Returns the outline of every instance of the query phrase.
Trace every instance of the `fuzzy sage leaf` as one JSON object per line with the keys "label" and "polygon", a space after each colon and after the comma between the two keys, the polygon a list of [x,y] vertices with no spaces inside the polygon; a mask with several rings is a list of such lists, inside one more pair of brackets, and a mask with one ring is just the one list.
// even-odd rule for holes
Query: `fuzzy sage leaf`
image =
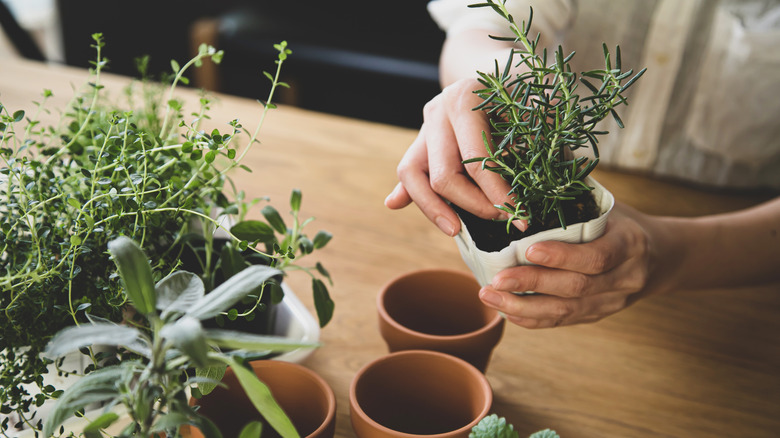
{"label": "fuzzy sage leaf", "polygon": [[112,399],[116,395],[115,382],[119,380],[124,372],[122,368],[117,366],[113,366],[97,370],[76,381],[60,398],[52,411],[46,418],[43,431],[43,436],[50,437],[63,422],[77,411],[90,404],[101,402]]}
{"label": "fuzzy sage leaf", "polygon": [[43,353],[50,358],[56,358],[85,347],[93,345],[118,346],[131,345],[138,341],[141,337],[141,332],[135,328],[113,324],[101,323],[93,323],[69,327],[57,333],[52,339]]}
{"label": "fuzzy sage leaf", "polygon": [[253,265],[246,268],[227,280],[211,292],[207,294],[194,303],[187,315],[201,320],[215,317],[222,312],[227,310],[247,294],[260,287],[266,281],[274,277],[282,274],[282,271],[267,266],[257,265]]}
{"label": "fuzzy sage leaf", "polygon": [[200,321],[190,316],[185,315],[172,324],[166,324],[160,331],[160,336],[173,344],[188,356],[197,367],[204,367],[208,365],[208,361],[207,357],[209,349],[203,328]]}
{"label": "fuzzy sage leaf", "polygon": [[144,315],[151,315],[155,310],[156,294],[150,266],[145,255],[139,246],[132,240],[126,237],[120,237],[108,243],[108,248],[118,268],[127,295],[137,311]]}
{"label": "fuzzy sage leaf", "polygon": [[203,297],[205,292],[205,288],[202,280],[196,275],[192,273],[184,271],[177,271],[158,282],[155,288],[157,296],[157,308],[162,312],[160,317],[164,318],[172,312],[185,313],[191,309],[195,303]]}
{"label": "fuzzy sage leaf", "polygon": [[213,329],[205,329],[205,336],[211,344],[215,345],[224,349],[237,350],[262,351],[288,351],[303,348],[314,348],[320,345],[317,343],[309,343],[297,341],[291,341],[288,339],[276,336],[259,335],[248,333],[225,330]]}
{"label": "fuzzy sage leaf", "polygon": [[272,428],[283,438],[295,438],[299,437],[297,430],[273,397],[270,390],[267,385],[260,381],[254,373],[231,359],[225,361],[233,370],[240,384],[241,384],[250,400],[257,410],[263,414],[263,416]]}

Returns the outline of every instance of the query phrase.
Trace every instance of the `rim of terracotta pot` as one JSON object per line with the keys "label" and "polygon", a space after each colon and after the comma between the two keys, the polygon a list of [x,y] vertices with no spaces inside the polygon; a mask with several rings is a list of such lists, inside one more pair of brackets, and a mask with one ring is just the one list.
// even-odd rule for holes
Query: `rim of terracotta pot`
{"label": "rim of terracotta pot", "polygon": [[[326,381],[318,374],[312,370],[298,363],[271,359],[264,359],[249,362],[254,372],[259,369],[266,368],[286,368],[293,369],[302,374],[305,374],[311,378],[321,390],[327,399],[328,409],[325,418],[320,425],[316,429],[306,436],[323,436],[327,429],[335,426],[336,406],[336,399],[334,391]],[[191,429],[187,431],[192,436],[202,436],[202,432]],[[191,406],[197,404],[197,400],[191,396],[188,404]],[[229,366],[224,375],[235,374]]]}
{"label": "rim of terracotta pot", "polygon": [[[349,392],[350,416],[357,415],[366,423],[379,432],[395,438],[448,438],[461,435],[467,436],[472,428],[478,424],[480,420],[489,414],[493,404],[493,392],[489,382],[483,373],[463,359],[445,353],[429,350],[404,350],[385,355],[375,359],[366,364],[354,375],[350,385]],[[361,377],[370,370],[383,362],[394,360],[399,357],[412,355],[419,356],[429,356],[451,361],[458,364],[468,371],[477,381],[486,399],[483,408],[470,423],[457,429],[443,433],[420,435],[397,431],[387,427],[372,419],[357,402],[357,387]]]}
{"label": "rim of terracotta pot", "polygon": [[259,368],[275,366],[293,368],[311,377],[320,388],[327,398],[328,406],[328,411],[323,421],[318,428],[311,432],[308,436],[319,436],[329,427],[334,423],[336,412],[336,399],[334,391],[326,381],[318,374],[312,370],[300,364],[293,362],[289,362],[281,360],[259,360],[250,362],[254,371]]}
{"label": "rim of terracotta pot", "polygon": [[459,276],[474,282],[477,287],[477,292],[481,287],[473,275],[465,272],[454,269],[442,268],[429,268],[411,271],[398,275],[384,284],[377,295],[376,306],[381,317],[397,331],[423,339],[438,341],[456,341],[468,338],[477,337],[494,330],[505,321],[503,316],[498,312],[482,327],[474,331],[453,335],[438,335],[426,333],[411,329],[401,324],[390,315],[383,303],[384,298],[392,285],[402,279],[414,276],[426,275],[434,273],[444,273],[450,275]]}

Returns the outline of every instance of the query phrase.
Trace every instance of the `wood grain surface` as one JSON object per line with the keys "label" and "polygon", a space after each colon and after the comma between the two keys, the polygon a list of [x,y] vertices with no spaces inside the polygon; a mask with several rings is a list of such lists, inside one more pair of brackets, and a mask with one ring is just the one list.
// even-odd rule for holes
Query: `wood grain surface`
{"label": "wood grain surface", "polygon": [[[509,325],[486,373],[495,393],[494,412],[506,417],[523,436],[544,428],[556,429],[564,438],[589,437],[780,437],[780,296],[776,287],[748,290],[687,292],[644,299],[624,311],[595,324],[534,331]],[[349,418],[348,389],[353,376],[366,363],[388,352],[377,330],[375,298],[381,286],[395,276],[414,269],[440,267],[466,270],[453,240],[440,233],[415,207],[391,212],[382,203],[396,182],[395,165],[417,133],[411,130],[283,107],[270,114],[259,140],[245,162],[254,172],[235,172],[234,181],[251,196],[267,196],[283,212],[292,189],[303,191],[303,214],[317,218],[308,228],[311,234],[322,228],[335,235],[331,243],[308,262],[321,261],[335,280],[330,292],[336,304],[335,318],[321,333],[322,346],[304,363],[327,380],[337,394],[337,437],[354,437]],[[690,216],[728,211],[761,202],[768,194],[718,193],[601,169],[594,176],[622,201],[651,214]],[[86,81],[86,71],[0,58],[0,101],[11,111],[22,108],[31,111],[43,88],[53,89],[56,103],[66,102],[72,88]],[[225,130],[230,119],[239,118],[245,126],[253,126],[261,111],[253,100],[218,95],[210,123]],[[313,309],[307,277],[293,273],[287,280],[308,307]],[[110,76],[109,88],[116,91],[128,80]],[[185,92],[183,96],[195,102],[196,94]],[[259,206],[252,215],[259,217]]]}

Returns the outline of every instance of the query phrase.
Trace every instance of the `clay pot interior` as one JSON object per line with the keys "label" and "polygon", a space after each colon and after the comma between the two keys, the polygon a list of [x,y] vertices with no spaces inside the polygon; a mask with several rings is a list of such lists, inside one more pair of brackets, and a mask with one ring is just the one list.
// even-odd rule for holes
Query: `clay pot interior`
{"label": "clay pot interior", "polygon": [[[335,420],[336,402],[334,393],[327,383],[315,373],[298,364],[272,360],[260,360],[251,362],[254,372],[270,389],[275,398],[295,426],[301,437],[322,438],[332,438],[335,430]],[[237,437],[244,426],[252,420],[264,421],[244,392],[232,370],[229,367],[222,381],[228,388],[218,387],[213,391],[200,399],[191,399],[189,404],[200,406],[199,413],[213,421],[225,437]],[[264,423],[262,438],[271,438],[280,436],[271,428]],[[194,428],[189,428],[191,437],[203,437],[200,431]]]}
{"label": "clay pot interior", "polygon": [[409,349],[426,349],[452,354],[466,360],[484,372],[493,349],[503,335],[504,319],[498,312],[484,305],[478,298],[480,286],[470,273],[445,269],[431,269],[411,272],[395,278],[385,285],[379,293],[377,299],[380,331],[391,352]]}
{"label": "clay pot interior", "polygon": [[355,375],[350,390],[350,407],[353,427],[359,438],[404,437],[435,434],[441,438],[468,437],[471,428],[488,413],[492,403],[492,392],[488,382],[481,372],[463,360],[439,352],[416,350],[410,350],[388,354],[366,365]]}

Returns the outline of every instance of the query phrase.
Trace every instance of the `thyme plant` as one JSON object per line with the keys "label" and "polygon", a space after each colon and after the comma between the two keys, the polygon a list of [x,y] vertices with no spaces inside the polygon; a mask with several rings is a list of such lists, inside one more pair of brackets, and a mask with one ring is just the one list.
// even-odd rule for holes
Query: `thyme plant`
{"label": "thyme plant", "polygon": [[[598,164],[597,137],[608,133],[597,129],[597,123],[611,115],[622,129],[623,124],[615,108],[627,102],[623,93],[644,73],[644,69],[634,75],[633,70],[623,71],[619,45],[616,49],[614,62],[607,46],[603,45],[605,68],[583,72],[579,75],[572,71],[570,63],[575,53],[565,55],[561,46],[553,53],[539,47],[540,34],[533,38],[529,36],[533,13],[531,8],[528,20],[518,25],[505,6],[505,1],[489,0],[469,7],[489,7],[506,19],[512,32],[513,37],[491,37],[499,40],[512,41],[515,45],[502,69],[497,60],[492,73],[478,72],[480,82],[485,88],[475,91],[484,101],[474,110],[483,110],[490,118],[491,134],[482,133],[487,156],[467,160],[463,163],[481,162],[483,168],[501,175],[509,184],[512,203],[495,206],[508,215],[507,232],[513,220],[529,220],[529,225],[545,221],[549,215],[556,216],[563,229],[567,224],[563,211],[563,204],[593,190],[584,180]],[[575,156],[574,151],[589,147],[595,157]],[[588,89],[587,96],[578,94],[579,83]]]}
{"label": "thyme plant", "polygon": [[[223,52],[202,44],[197,55],[184,65],[171,61],[170,85],[146,79],[125,89],[125,102],[113,102],[106,93],[101,79],[109,61],[103,56],[104,41],[100,34],[94,34],[95,55],[88,84],[61,112],[60,121],[47,127],[39,119],[51,110],[45,105],[53,94],[46,89],[33,114],[0,106],[0,320],[0,415],[16,414],[19,423],[38,430],[42,424],[33,412],[47,400],[62,392],[43,381],[49,363],[38,355],[54,334],[65,327],[86,322],[86,313],[112,321],[121,320],[127,301],[113,265],[106,254],[107,243],[123,235],[137,241],[154,262],[153,273],[158,280],[180,268],[183,255],[193,252],[197,271],[209,291],[250,264],[264,264],[285,272],[296,269],[310,275],[320,326],[326,325],[335,307],[326,289],[331,277],[322,265],[301,266],[299,258],[326,245],[331,235],[323,230],[310,239],[302,228],[312,220],[300,217],[301,193],[293,190],[290,205],[293,223],[285,224],[277,210],[264,199],[249,199],[230,179],[231,171],[252,171],[241,161],[258,140],[259,132],[268,111],[274,108],[273,98],[276,88],[288,86],[280,80],[281,67],[291,52],[285,42],[275,45],[278,52],[276,72],[265,74],[271,82],[268,100],[262,104],[258,125],[250,131],[238,120],[229,121],[227,130],[204,130],[212,101],[202,93],[198,107],[186,115],[183,101],[176,96],[177,85],[189,83],[185,73],[205,61],[220,62]],[[226,309],[216,318],[250,318],[265,307],[269,293],[277,303],[283,295],[277,281],[269,281],[266,287],[246,296],[239,309]],[[216,229],[226,233],[229,242],[220,248],[213,242]],[[11,425],[7,416],[0,422],[0,436],[6,435]],[[93,370],[105,357],[90,353]],[[223,225],[224,214],[237,218],[235,225]],[[261,220],[247,219],[261,207]],[[39,388],[31,394],[23,384]]]}

